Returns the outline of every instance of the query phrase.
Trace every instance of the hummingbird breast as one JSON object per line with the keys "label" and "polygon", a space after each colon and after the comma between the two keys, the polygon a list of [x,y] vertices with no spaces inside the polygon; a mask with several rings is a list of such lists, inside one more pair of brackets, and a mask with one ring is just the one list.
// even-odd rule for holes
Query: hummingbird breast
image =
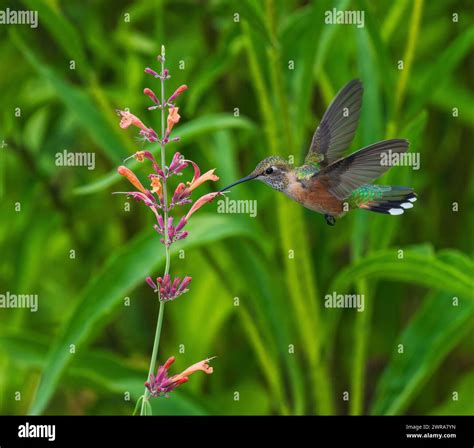
{"label": "hummingbird breast", "polygon": [[337,217],[344,214],[343,203],[329,192],[327,187],[321,183],[322,182],[315,177],[308,181],[301,181],[294,177],[289,182],[285,194],[305,207],[313,211],[324,214],[329,214]]}

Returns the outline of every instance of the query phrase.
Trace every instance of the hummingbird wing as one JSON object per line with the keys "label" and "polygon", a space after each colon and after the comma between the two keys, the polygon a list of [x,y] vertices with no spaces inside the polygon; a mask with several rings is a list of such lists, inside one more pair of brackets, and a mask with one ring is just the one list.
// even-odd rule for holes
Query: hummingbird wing
{"label": "hummingbird wing", "polygon": [[341,158],[344,152],[350,144],[355,134],[358,123],[362,101],[363,87],[360,80],[352,80],[341,89],[333,100],[323,116],[321,121],[313,136],[310,148],[305,159],[305,164],[318,164],[322,168]]}
{"label": "hummingbird wing", "polygon": [[361,149],[345,158],[339,160],[324,168],[312,177],[318,180],[321,184],[325,185],[329,192],[342,201],[349,196],[353,190],[363,185],[370,183],[380,176],[392,166],[390,162],[392,153],[402,153],[406,151],[409,145],[409,141],[402,139],[393,139],[379,142]]}

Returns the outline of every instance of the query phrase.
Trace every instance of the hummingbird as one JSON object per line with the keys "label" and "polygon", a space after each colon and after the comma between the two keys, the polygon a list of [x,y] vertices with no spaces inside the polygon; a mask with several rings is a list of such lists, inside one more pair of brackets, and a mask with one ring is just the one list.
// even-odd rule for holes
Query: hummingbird
{"label": "hummingbird", "polygon": [[259,180],[311,210],[324,215],[327,224],[332,225],[349,210],[360,209],[391,215],[401,215],[407,209],[412,208],[417,197],[413,189],[409,187],[385,185],[376,185],[371,183],[391,167],[390,161],[393,155],[398,156],[408,150],[409,142],[404,139],[389,139],[372,144],[344,157],[343,153],[351,143],[357,129],[362,102],[363,88],[361,81],[356,79],[349,82],[339,91],[324,114],[313,136],[309,149],[302,166],[294,166],[282,157],[272,156],[263,159],[250,174],[220,190],[220,192],[226,191],[238,184],[252,180]]}

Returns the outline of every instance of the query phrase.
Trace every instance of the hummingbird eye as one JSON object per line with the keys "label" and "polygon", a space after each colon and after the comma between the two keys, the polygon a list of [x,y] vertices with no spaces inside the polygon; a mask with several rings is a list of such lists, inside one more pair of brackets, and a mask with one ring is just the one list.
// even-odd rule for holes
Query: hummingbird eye
{"label": "hummingbird eye", "polygon": [[264,174],[269,175],[273,173],[273,167],[271,167],[267,168],[264,172]]}

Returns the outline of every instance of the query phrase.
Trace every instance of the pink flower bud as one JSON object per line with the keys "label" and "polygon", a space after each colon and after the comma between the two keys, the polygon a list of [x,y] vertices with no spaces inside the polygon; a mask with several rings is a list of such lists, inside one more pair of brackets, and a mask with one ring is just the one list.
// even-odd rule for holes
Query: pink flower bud
{"label": "pink flower bud", "polygon": [[144,72],[148,74],[150,74],[156,78],[160,77],[159,76],[159,74],[155,71],[150,68],[146,67],[148,68],[145,68]]}
{"label": "pink flower bud", "polygon": [[177,289],[178,286],[180,282],[180,278],[179,277],[175,277],[175,279],[174,279],[172,287],[175,289]]}
{"label": "pink flower bud", "polygon": [[168,100],[168,103],[172,103],[178,96],[188,88],[187,85],[181,85],[181,86],[177,88],[173,94],[172,94]]}
{"label": "pink flower bud", "polygon": [[186,218],[183,216],[176,227],[176,232],[178,232],[182,230],[186,224],[187,222]]}
{"label": "pink flower bud", "polygon": [[158,214],[157,217],[158,226],[161,228],[162,231],[164,228],[164,223],[162,215]]}
{"label": "pink flower bud", "polygon": [[168,171],[171,172],[173,171],[180,165],[182,157],[180,153],[178,152],[176,152],[173,157],[170,165],[169,166]]}
{"label": "pink flower bud", "polygon": [[154,92],[150,89],[149,88],[145,88],[144,90],[144,94],[148,96],[155,104],[159,105],[160,103],[157,97]]}
{"label": "pink flower bud", "polygon": [[186,276],[183,280],[179,288],[179,291],[182,292],[185,290],[192,280],[192,277]]}
{"label": "pink flower bud", "polygon": [[153,281],[151,277],[146,277],[146,279],[145,279],[148,285],[155,291],[157,291],[157,286]]}

